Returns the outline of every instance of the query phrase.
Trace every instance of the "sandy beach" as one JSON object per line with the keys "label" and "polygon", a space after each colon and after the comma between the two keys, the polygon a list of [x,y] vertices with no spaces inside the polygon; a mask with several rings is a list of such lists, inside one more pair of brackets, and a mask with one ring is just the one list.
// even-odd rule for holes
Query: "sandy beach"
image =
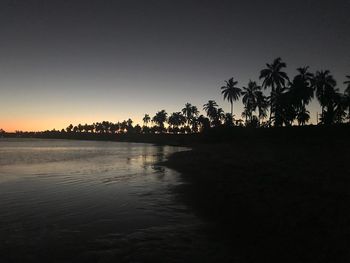
{"label": "sandy beach", "polygon": [[230,242],[234,253],[241,262],[262,262],[273,259],[282,262],[346,262],[350,257],[349,247],[350,221],[349,205],[350,169],[348,162],[350,155],[350,141],[346,131],[333,129],[328,131],[313,130],[281,133],[277,136],[248,135],[232,138],[229,142],[213,143],[204,143],[196,145],[189,151],[174,153],[164,165],[181,172],[187,183],[177,189],[177,196],[196,211],[201,216],[216,225],[217,233]]}

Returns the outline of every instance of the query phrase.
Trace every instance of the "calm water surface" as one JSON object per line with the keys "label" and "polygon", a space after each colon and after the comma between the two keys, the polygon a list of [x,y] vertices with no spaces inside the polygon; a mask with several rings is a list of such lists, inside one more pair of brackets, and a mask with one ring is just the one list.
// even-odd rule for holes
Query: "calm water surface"
{"label": "calm water surface", "polygon": [[155,146],[147,144],[57,140],[17,139],[0,139],[0,249],[2,262],[48,260],[52,262],[65,262],[77,260],[86,261],[101,257],[111,257],[130,258],[130,249],[136,250],[154,246],[154,239],[162,243],[165,237],[180,232],[189,233],[187,229],[199,224],[199,220],[183,205],[175,200],[172,191],[174,187],[182,183],[177,172],[155,165],[173,152],[183,150],[184,148],[164,146]]}

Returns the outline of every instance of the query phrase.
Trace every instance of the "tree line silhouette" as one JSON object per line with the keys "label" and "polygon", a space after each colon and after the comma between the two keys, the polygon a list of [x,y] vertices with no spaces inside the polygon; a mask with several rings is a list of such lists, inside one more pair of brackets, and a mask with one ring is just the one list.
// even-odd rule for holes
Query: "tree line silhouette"
{"label": "tree line silhouette", "polygon": [[[343,83],[347,85],[344,93],[340,93],[338,88],[336,88],[337,82],[331,74],[329,70],[322,71],[318,71],[314,74],[310,72],[308,66],[297,68],[298,74],[291,80],[283,69],[287,67],[281,58],[276,58],[271,64],[267,64],[265,69],[261,70],[259,79],[263,81],[261,87],[254,81],[249,81],[247,87],[237,88],[238,82],[232,78],[226,81],[226,85],[221,88],[225,99],[231,103],[231,114],[233,117],[233,102],[238,100],[241,95],[244,106],[244,110],[241,116],[245,118],[245,126],[273,126],[277,127],[286,126],[291,126],[295,121],[300,125],[305,125],[310,120],[310,114],[306,107],[316,95],[316,97],[321,106],[322,111],[320,115],[320,124],[328,125],[345,122],[347,118],[350,122],[350,76],[346,76],[347,80]],[[266,97],[262,91],[270,89],[270,94]],[[264,123],[264,121],[269,110],[269,119]]]}
{"label": "tree line silhouette", "polygon": [[[229,101],[231,108],[231,113],[225,113],[214,100],[210,100],[202,106],[206,116],[201,114],[196,106],[187,102],[181,111],[169,114],[164,110],[160,110],[152,117],[148,114],[144,114],[142,127],[138,124],[134,126],[131,119],[120,122],[114,123],[108,121],[98,122],[91,124],[79,124],[75,126],[71,124],[59,132],[66,133],[96,133],[101,134],[146,133],[197,133],[210,128],[222,126],[271,127],[293,126],[293,124],[306,125],[310,119],[310,113],[306,108],[315,96],[321,107],[321,112],[317,121],[319,125],[329,125],[346,122],[350,122],[350,76],[346,75],[345,92],[341,93],[337,87],[337,83],[329,70],[323,70],[311,73],[308,66],[297,68],[297,75],[290,79],[284,69],[288,66],[279,58],[275,58],[271,64],[266,64],[266,68],[261,70],[259,78],[262,82],[261,86],[255,81],[250,80],[246,86],[238,88],[238,82],[233,78],[228,79],[220,89],[224,100]],[[238,101],[241,97],[244,108],[241,116],[244,120],[235,118],[234,111],[234,102]],[[269,94],[265,96],[264,91],[265,89]]]}

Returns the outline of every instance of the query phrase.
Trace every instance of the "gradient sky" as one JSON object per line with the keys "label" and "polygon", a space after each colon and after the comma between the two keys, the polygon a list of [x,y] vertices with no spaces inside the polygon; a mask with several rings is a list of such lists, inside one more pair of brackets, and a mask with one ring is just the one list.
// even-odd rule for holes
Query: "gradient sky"
{"label": "gradient sky", "polygon": [[[164,109],[168,112],[179,111],[187,101],[201,108],[208,99],[214,99],[228,112],[229,104],[223,101],[219,89],[224,80],[234,76],[241,86],[245,86],[249,79],[258,80],[260,69],[280,55],[288,65],[287,72],[293,77],[296,67],[309,65],[312,71],[329,68],[337,79],[339,88],[344,91],[344,76],[350,74],[350,0],[295,0],[291,1],[271,0],[192,1],[168,0],[83,1],[65,0],[1,0],[0,8],[0,127],[8,131],[29,130],[62,129],[70,124],[89,123],[105,120],[116,122],[130,117],[139,123],[146,112],[153,116],[157,110]],[[320,107],[316,101],[309,106],[313,119]],[[240,116],[242,109],[242,103],[236,103],[235,110]]]}

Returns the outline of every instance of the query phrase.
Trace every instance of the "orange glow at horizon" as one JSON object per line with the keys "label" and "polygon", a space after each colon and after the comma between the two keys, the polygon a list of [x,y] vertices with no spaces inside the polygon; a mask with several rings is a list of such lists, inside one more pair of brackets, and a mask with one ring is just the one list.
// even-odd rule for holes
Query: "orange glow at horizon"
{"label": "orange glow at horizon", "polygon": [[[74,118],[74,119],[63,118],[55,117],[57,118],[43,119],[34,119],[22,118],[4,119],[0,119],[0,128],[7,132],[24,131],[34,132],[57,129],[56,130],[66,129],[70,124],[75,125],[88,123],[86,124],[92,124],[92,123],[104,121],[104,120],[114,122],[122,121],[125,119],[115,120],[105,118],[100,120],[83,118],[79,120]],[[138,124],[142,124],[141,118],[136,118],[131,118],[134,125]]]}
{"label": "orange glow at horizon", "polygon": [[[21,118],[5,119],[0,119],[0,128],[8,132],[22,131],[35,132],[50,130],[56,129],[57,130],[65,129],[71,124],[74,126],[80,124],[90,124],[98,122],[107,121],[116,122],[126,120],[129,118],[125,118],[117,120],[105,118],[96,119],[84,118],[79,119],[77,118],[71,119],[59,117],[47,119],[41,118],[43,119],[31,119],[20,117]],[[142,117],[131,118],[133,121],[133,125],[138,124],[142,126],[143,122],[142,121]],[[314,116],[310,116],[309,124],[316,124],[316,119]]]}

